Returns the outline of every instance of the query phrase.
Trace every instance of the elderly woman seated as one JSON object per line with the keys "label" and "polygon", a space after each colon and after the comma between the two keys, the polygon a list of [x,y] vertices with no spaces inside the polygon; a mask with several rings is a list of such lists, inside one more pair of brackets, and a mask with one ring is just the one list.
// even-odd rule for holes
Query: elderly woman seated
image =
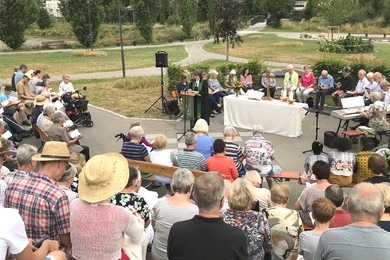
{"label": "elderly woman seated", "polygon": [[191,171],[179,168],[173,175],[171,183],[171,187],[174,195],[170,197],[164,197],[159,200],[153,209],[152,225],[155,231],[155,235],[152,247],[152,259],[167,259],[167,250],[168,236],[171,228],[174,223],[190,219],[199,213],[198,207],[189,201],[190,196],[194,182],[194,177]]}
{"label": "elderly woman seated", "polygon": [[376,184],[375,185],[381,192],[383,196],[384,200],[384,213],[381,218],[378,224],[381,228],[389,232],[390,232],[390,183],[386,183],[385,182]]}
{"label": "elderly woman seated", "polygon": [[243,160],[243,152],[242,147],[238,144],[234,142],[234,138],[237,134],[237,132],[235,128],[231,126],[226,126],[224,130],[224,141],[226,146],[226,150],[225,155],[228,157],[232,158],[235,164],[236,168],[240,175],[244,175],[246,171],[244,167],[242,162]]}
{"label": "elderly woman seated", "polygon": [[124,142],[121,150],[121,154],[128,159],[130,159],[140,161],[144,161],[151,162],[150,158],[149,153],[145,145],[144,145],[140,143],[144,134],[143,128],[140,126],[135,126],[130,129],[131,140],[128,142]]}
{"label": "elderly woman seated", "polygon": [[53,120],[53,124],[49,127],[48,134],[49,138],[53,141],[66,142],[70,153],[77,152],[78,152],[82,153],[85,157],[86,161],[88,161],[90,157],[89,151],[89,147],[87,146],[81,146],[78,141],[78,140],[80,136],[76,136],[75,138],[71,139],[66,129],[63,125],[66,121],[66,116],[63,112],[59,111],[57,111],[54,116]]}
{"label": "elderly woman seated", "polygon": [[271,68],[267,68],[265,72],[266,73],[263,73],[261,81],[263,87],[264,87],[266,93],[266,90],[268,83],[269,85],[270,91],[270,95],[273,99],[275,94],[276,88],[276,82],[275,75],[271,72]]}
{"label": "elderly woman seated", "polygon": [[262,213],[251,210],[254,199],[254,190],[251,184],[242,178],[240,178],[235,180],[231,186],[228,196],[229,209],[224,212],[222,216],[225,222],[225,223],[238,227],[242,229],[247,240],[247,247],[249,258],[247,259],[264,259],[265,253],[270,253],[272,250],[271,231],[267,220]]}
{"label": "elderly woman seated", "polygon": [[115,205],[117,205],[126,208],[131,212],[135,211],[139,213],[145,223],[145,229],[150,223],[150,212],[149,207],[144,198],[137,194],[140,189],[141,185],[141,175],[138,169],[132,166],[129,166],[129,178],[126,185],[124,189],[115,195],[110,198],[110,202]]}
{"label": "elderly woman seated", "polygon": [[[313,226],[313,224],[309,214],[311,211],[311,206],[314,200],[318,198],[325,197],[325,191],[328,186],[330,186],[328,179],[330,175],[330,168],[328,163],[323,161],[318,161],[313,164],[312,169],[313,173],[317,179],[317,183],[314,185],[306,187],[302,192],[298,199],[295,203],[295,209],[300,210],[303,222],[310,226]],[[271,192],[271,199],[272,197],[272,190]]]}
{"label": "elderly woman seated", "polygon": [[212,137],[208,136],[209,128],[207,122],[203,119],[198,119],[193,128],[193,129],[196,133],[196,143],[195,150],[203,155],[206,161],[213,153],[213,143],[214,141]]}
{"label": "elderly woman seated", "polygon": [[208,81],[209,88],[212,90],[212,94],[216,99],[216,100],[219,104],[219,98],[222,98],[226,96],[227,95],[226,90],[222,87],[217,78],[219,73],[217,71],[213,70],[210,73],[210,78]]}
{"label": "elderly woman seated", "polygon": [[[274,254],[283,259],[296,259],[298,247],[298,239],[299,235],[302,230],[302,222],[298,211],[287,208],[290,198],[291,188],[285,183],[275,184],[271,191],[271,198],[273,206],[268,208],[263,211],[270,223],[271,233],[275,242],[273,243],[274,250]],[[285,245],[284,241],[288,242]],[[291,258],[287,257],[291,256]]]}
{"label": "elderly woman seated", "polygon": [[264,131],[263,127],[261,125],[255,124],[252,129],[253,137],[249,140],[245,142],[244,157],[246,160],[246,166],[245,166],[247,170],[254,170],[258,171],[261,176],[266,178],[269,188],[272,188],[272,183],[273,181],[271,176],[273,172],[272,160],[274,160],[274,149],[272,143],[268,141],[262,136]]}
{"label": "elderly woman seated", "polygon": [[[150,154],[150,159],[152,163],[168,166],[178,166],[178,163],[175,154],[170,149],[166,149],[167,143],[167,138],[166,136],[162,134],[158,134],[155,138],[154,144],[156,148],[156,150],[152,151]],[[154,179],[158,182],[162,182],[166,184],[166,189],[168,194],[170,191],[170,186],[171,178],[166,176],[156,175],[154,175]]]}
{"label": "elderly woman seated", "polygon": [[352,179],[353,171],[355,164],[356,160],[355,155],[351,150],[351,144],[350,140],[344,137],[338,137],[333,140],[332,145],[336,150],[332,151],[328,154],[328,158],[330,167],[330,172],[329,182],[333,184],[337,184],[340,186],[346,186],[352,184]]}
{"label": "elderly woman seated", "polygon": [[244,179],[251,183],[254,188],[255,192],[255,198],[259,203],[259,207],[260,209],[264,209],[269,207],[272,206],[271,198],[271,194],[269,190],[266,188],[261,188],[261,185],[262,181],[260,176],[258,172],[253,170],[252,171],[248,171],[245,176]]}
{"label": "elderly woman seated", "polygon": [[43,131],[47,133],[50,127],[53,123],[54,116],[55,114],[55,110],[56,110],[54,105],[48,103],[44,105],[42,113],[43,113],[43,116],[40,121],[37,121],[37,124],[42,130]]}
{"label": "elderly woman seated", "polygon": [[362,112],[363,116],[367,119],[368,119],[368,126],[377,130],[379,130],[387,127],[389,124],[386,120],[387,109],[385,104],[381,99],[381,94],[378,92],[373,92],[370,94],[370,98],[372,102],[368,110]]}
{"label": "elderly woman seated", "polygon": [[59,188],[65,192],[67,196],[69,201],[69,206],[71,202],[77,198],[78,198],[78,194],[70,189],[71,186],[77,173],[77,169],[76,166],[70,163],[68,163],[64,172],[64,173],[58,181],[57,181]]}

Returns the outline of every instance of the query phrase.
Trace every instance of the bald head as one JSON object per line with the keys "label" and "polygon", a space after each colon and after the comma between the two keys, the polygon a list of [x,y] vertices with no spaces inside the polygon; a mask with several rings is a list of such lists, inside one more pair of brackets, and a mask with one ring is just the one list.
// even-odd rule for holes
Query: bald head
{"label": "bald head", "polygon": [[350,193],[348,200],[348,208],[351,216],[352,222],[361,221],[369,221],[375,224],[377,224],[383,213],[384,209],[384,203],[383,196],[379,189],[374,185],[370,183],[365,183],[363,182],[355,186]]}
{"label": "bald head", "polygon": [[325,78],[328,76],[328,71],[326,70],[322,70],[321,72],[321,76]]}

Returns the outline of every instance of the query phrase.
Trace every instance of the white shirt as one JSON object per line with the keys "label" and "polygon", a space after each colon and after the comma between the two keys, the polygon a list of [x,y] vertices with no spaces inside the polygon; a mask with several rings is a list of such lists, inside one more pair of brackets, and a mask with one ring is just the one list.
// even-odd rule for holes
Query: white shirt
{"label": "white shirt", "polygon": [[69,82],[66,84],[62,81],[59,86],[59,89],[66,93],[70,92],[74,92],[75,90],[73,84],[70,82]]}
{"label": "white shirt", "polygon": [[[379,85],[375,81],[371,82],[368,81],[368,85],[367,83],[364,96],[365,99],[369,99],[370,97],[370,93],[375,92],[381,92],[381,89]],[[370,92],[369,94],[368,90],[369,88]]]}
{"label": "white shirt", "polygon": [[5,259],[8,247],[11,254],[19,254],[28,246],[29,242],[25,230],[25,226],[21,217],[16,209],[6,208],[0,205],[0,259]]}
{"label": "white shirt", "polygon": [[385,98],[384,96],[384,101],[386,105],[386,106],[390,106],[390,88],[388,91],[384,92]]}
{"label": "white shirt", "polygon": [[360,93],[365,91],[365,89],[367,86],[369,82],[365,76],[363,79],[358,81],[356,88],[356,92]]}

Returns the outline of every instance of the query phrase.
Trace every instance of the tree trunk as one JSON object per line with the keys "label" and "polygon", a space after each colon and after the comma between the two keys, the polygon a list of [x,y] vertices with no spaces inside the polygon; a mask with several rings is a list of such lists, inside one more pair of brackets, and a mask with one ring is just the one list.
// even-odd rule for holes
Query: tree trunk
{"label": "tree trunk", "polygon": [[229,59],[229,38],[227,35],[226,40],[226,61],[230,60]]}

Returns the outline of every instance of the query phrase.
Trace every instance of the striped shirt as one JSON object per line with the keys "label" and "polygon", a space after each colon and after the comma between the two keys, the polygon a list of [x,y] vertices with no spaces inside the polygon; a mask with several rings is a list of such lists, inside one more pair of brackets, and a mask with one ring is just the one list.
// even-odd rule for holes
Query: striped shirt
{"label": "striped shirt", "polygon": [[10,183],[6,191],[5,196],[4,206],[8,208],[13,208],[18,209],[25,225],[27,236],[33,239],[39,239],[46,236],[53,240],[58,239],[58,235],[70,233],[70,213],[68,197],[63,191],[59,189],[57,183],[52,179],[45,175],[33,172],[29,172],[29,176],[20,179],[14,182]]}
{"label": "striped shirt", "polygon": [[131,142],[124,142],[121,151],[121,153],[125,158],[140,161],[144,161],[144,156],[145,158],[148,154],[148,151],[146,147],[142,144]]}
{"label": "striped shirt", "polygon": [[243,167],[242,163],[243,155],[243,151],[240,145],[230,141],[225,141],[226,149],[225,156],[232,158],[234,162],[237,169],[237,171],[241,171]]}
{"label": "striped shirt", "polygon": [[206,162],[204,156],[200,153],[194,150],[192,150],[184,149],[183,151],[179,151],[177,154],[177,158],[178,162],[180,168],[184,168],[192,170],[200,170],[205,171],[206,169]]}

